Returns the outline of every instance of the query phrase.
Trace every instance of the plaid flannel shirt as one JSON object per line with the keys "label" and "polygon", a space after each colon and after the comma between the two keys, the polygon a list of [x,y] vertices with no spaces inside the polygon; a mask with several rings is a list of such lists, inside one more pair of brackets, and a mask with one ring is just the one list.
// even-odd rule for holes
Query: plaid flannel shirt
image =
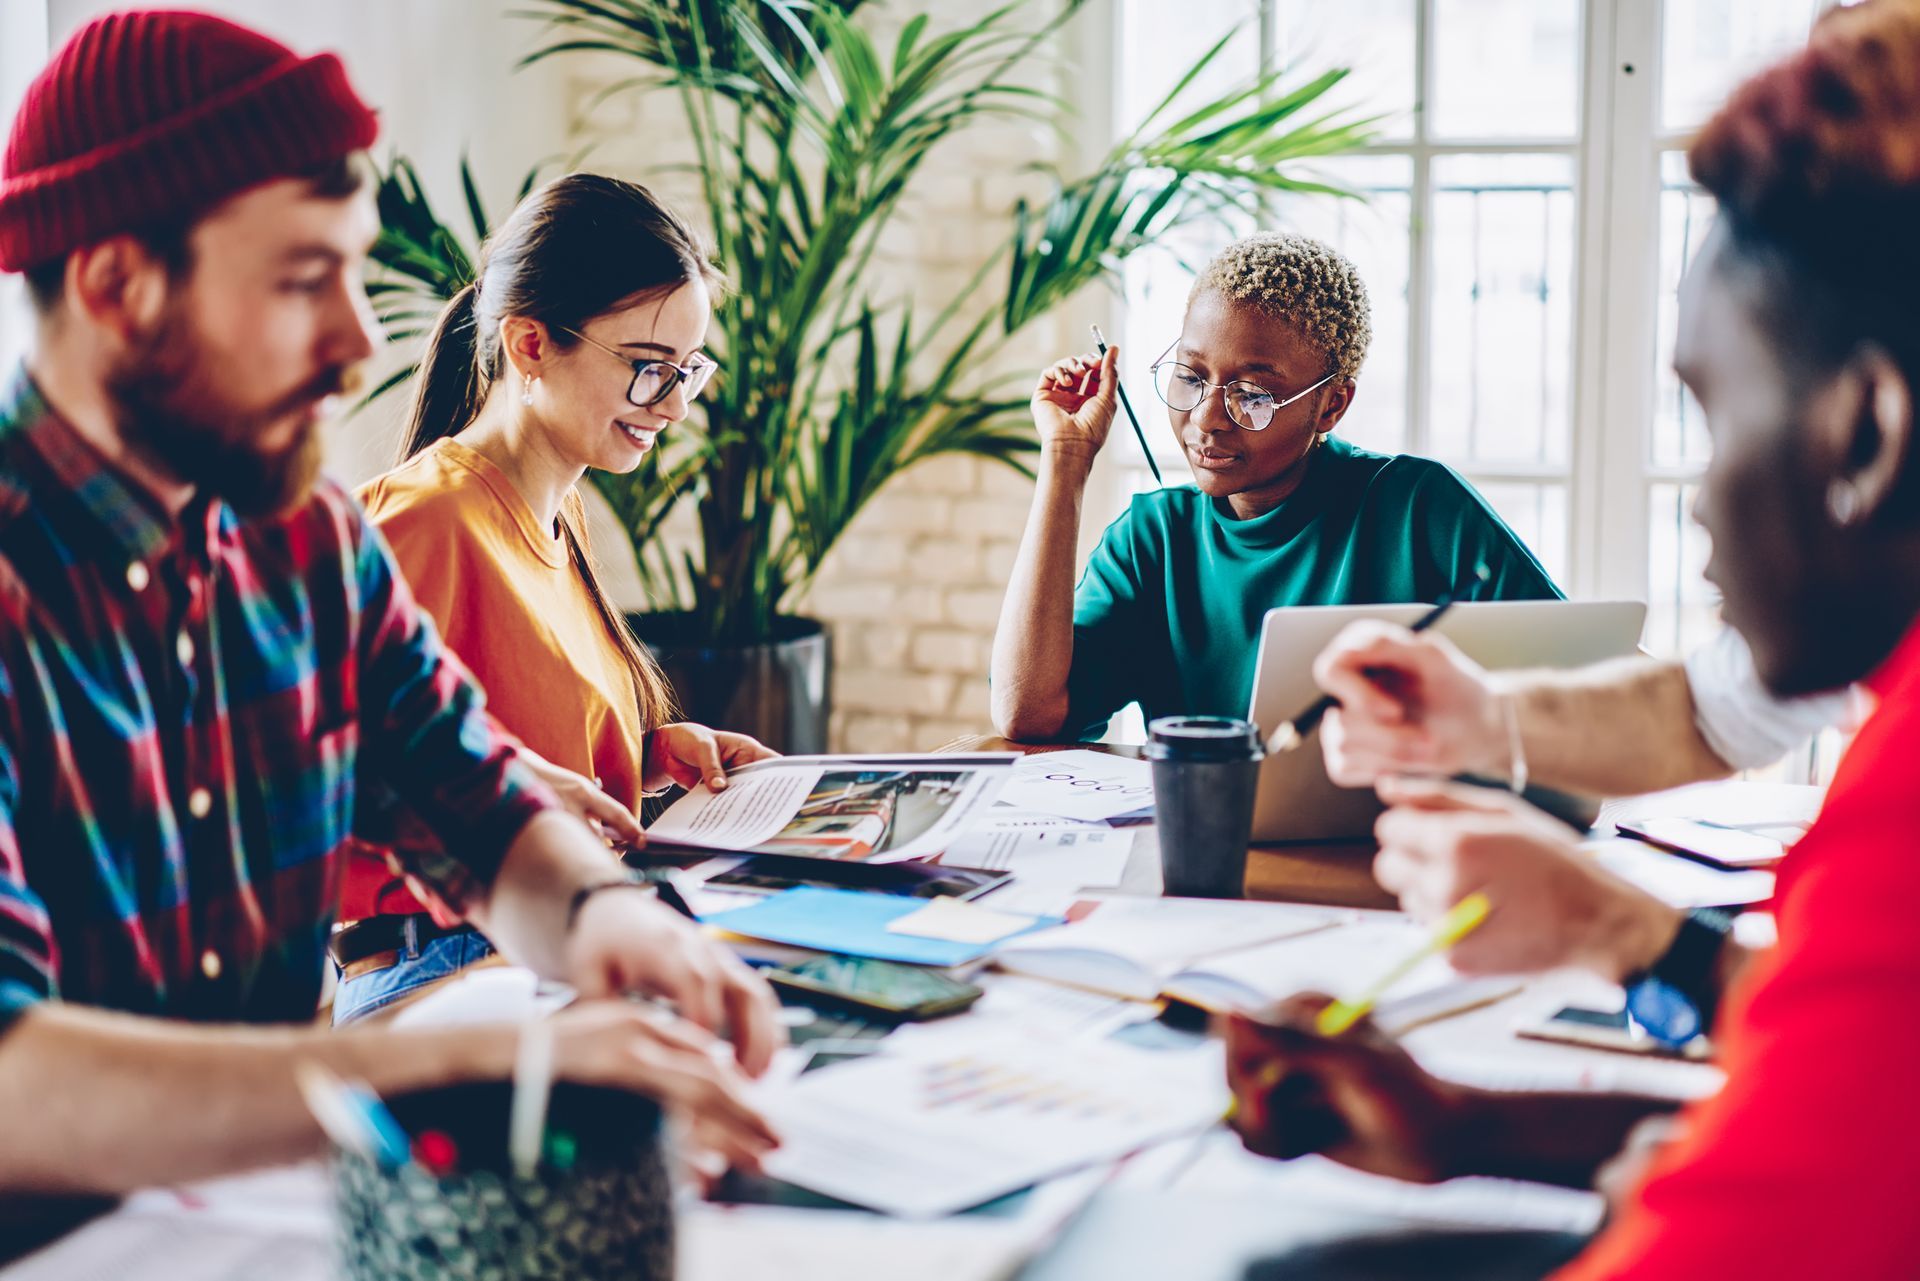
{"label": "plaid flannel shirt", "polygon": [[553,801],[484,712],[482,695],[416,607],[384,543],[350,496],[327,481],[291,516],[244,522],[219,500],[196,499],[174,519],[52,412],[24,372],[0,393],[0,1033],[23,1008],[50,997],[145,1014],[205,1020],[302,1020],[315,1012],[355,809],[388,792],[428,822],[448,853],[424,854],[412,869],[456,906],[491,884],[507,848],[526,822]]}

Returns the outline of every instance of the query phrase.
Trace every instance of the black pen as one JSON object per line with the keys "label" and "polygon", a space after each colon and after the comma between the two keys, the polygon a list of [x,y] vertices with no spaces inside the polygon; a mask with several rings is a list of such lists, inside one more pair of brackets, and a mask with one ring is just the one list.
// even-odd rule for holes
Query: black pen
{"label": "black pen", "polygon": [[689,920],[698,921],[698,916],[673,878],[674,868],[665,866],[651,867],[636,866],[625,861],[631,855],[644,855],[647,847],[621,844],[613,847],[636,883],[654,886],[658,902]]}
{"label": "black pen", "polygon": [[[1119,382],[1119,371],[1115,368],[1116,389],[1121,405],[1130,421],[1157,484],[1164,487],[1164,481],[1140,423],[1134,411],[1123,385]],[[1099,353],[1104,356],[1109,347],[1098,324],[1090,326]]]}
{"label": "black pen", "polygon": [[670,875],[672,870],[662,868],[646,878],[656,887],[658,899],[662,904],[688,920],[698,923],[700,918]]}
{"label": "black pen", "polygon": [[[1270,755],[1288,752],[1296,748],[1316,729],[1327,712],[1338,705],[1338,699],[1330,694],[1323,694],[1293,719],[1280,725],[1266,741],[1266,752]],[[1424,615],[1411,625],[1410,632],[1421,633],[1438,623],[1459,598],[1460,593],[1456,590],[1445,595]],[[1483,561],[1476,566],[1474,576],[1477,583],[1484,583],[1490,580],[1490,571]]]}

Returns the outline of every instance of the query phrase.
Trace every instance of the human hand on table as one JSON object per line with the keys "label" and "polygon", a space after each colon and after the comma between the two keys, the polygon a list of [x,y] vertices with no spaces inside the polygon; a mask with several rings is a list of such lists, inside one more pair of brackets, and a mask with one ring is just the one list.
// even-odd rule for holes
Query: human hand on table
{"label": "human hand on table", "polygon": [[578,1002],[552,1017],[555,1078],[577,1083],[623,1089],[655,1099],[681,1122],[695,1151],[714,1154],[727,1165],[757,1172],[764,1156],[780,1142],[769,1121],[747,1098],[746,1078],[714,1035],[658,1007],[626,1000],[599,999]]}
{"label": "human hand on table", "polygon": [[727,770],[780,755],[748,735],[715,730],[688,721],[661,726],[649,734],[646,748],[647,786],[650,790],[674,784],[691,789],[704,783],[710,790],[721,791],[727,787]]}
{"label": "human hand on table", "polygon": [[739,1066],[754,1077],[763,1073],[787,1037],[778,1017],[778,1001],[766,983],[727,949],[703,933],[698,925],[659,902],[655,896],[621,888],[593,894],[582,903],[565,944],[568,979],[584,999],[639,994],[671,1003],[686,1020],[709,1033],[730,1038]]}
{"label": "human hand on table", "polygon": [[1616,982],[1656,961],[1672,943],[1684,914],[1600,867],[1562,824],[1506,792],[1439,781],[1387,778],[1376,788],[1389,809],[1374,825],[1380,848],[1374,863],[1375,878],[1417,921],[1435,921],[1469,893],[1483,891],[1493,905],[1484,923],[1453,946],[1448,958],[1462,973],[1533,973],[1569,966],[1584,968]]}
{"label": "human hand on table", "polygon": [[1510,767],[1512,751],[1500,695],[1486,672],[1444,637],[1374,620],[1363,620],[1348,625],[1316,659],[1313,673],[1319,686],[1340,701],[1321,721],[1321,741],[1330,779],[1342,786],[1361,787],[1395,774],[1501,773]]}
{"label": "human hand on table", "polygon": [[1333,998],[1311,992],[1287,999],[1259,1019],[1231,1015],[1226,1026],[1227,1070],[1235,1104],[1231,1124],[1249,1150],[1264,1156],[1287,1159],[1317,1152],[1356,1169],[1416,1182],[1439,1182],[1460,1173],[1461,1155],[1471,1115],[1470,1092],[1426,1073],[1403,1049],[1364,1018],[1336,1038],[1318,1034],[1314,1021]]}

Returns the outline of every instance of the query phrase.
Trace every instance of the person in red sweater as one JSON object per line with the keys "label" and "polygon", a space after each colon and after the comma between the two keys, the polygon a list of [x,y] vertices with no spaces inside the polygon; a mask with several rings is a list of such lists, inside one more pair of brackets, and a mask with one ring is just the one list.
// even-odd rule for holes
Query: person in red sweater
{"label": "person in red sweater", "polygon": [[[1726,1086],[1680,1112],[1666,1144],[1559,1278],[1912,1277],[1920,1267],[1920,1221],[1910,1210],[1920,1179],[1920,1045],[1919,800],[1912,783],[1920,738],[1920,451],[1915,439],[1920,366],[1920,0],[1871,0],[1824,16],[1805,49],[1743,85],[1690,148],[1692,174],[1720,203],[1722,217],[1683,286],[1676,369],[1701,402],[1716,446],[1694,513],[1714,539],[1708,576],[1724,590],[1726,619],[1749,641],[1760,678],[1781,697],[1864,683],[1879,702],[1842,763],[1817,822],[1782,864],[1775,901],[1780,941],[1765,953],[1716,955],[1712,934],[1686,925],[1646,973],[1626,976],[1629,993],[1664,972],[1669,1009],[1691,1010],[1712,1030]],[[1280,1157],[1318,1150],[1355,1167],[1425,1181],[1489,1173],[1585,1186],[1639,1122],[1673,1105],[1620,1096],[1485,1093],[1437,1080],[1370,1025],[1327,1039],[1312,1027],[1327,998],[1303,994],[1261,1019],[1229,1025],[1229,1066],[1241,1136],[1252,1150]],[[1486,929],[1511,928],[1533,867],[1565,864],[1568,843],[1512,800],[1403,781],[1381,788],[1394,807],[1381,821],[1382,842],[1410,861],[1499,842],[1530,856],[1504,860],[1513,873],[1476,884],[1495,904]]]}

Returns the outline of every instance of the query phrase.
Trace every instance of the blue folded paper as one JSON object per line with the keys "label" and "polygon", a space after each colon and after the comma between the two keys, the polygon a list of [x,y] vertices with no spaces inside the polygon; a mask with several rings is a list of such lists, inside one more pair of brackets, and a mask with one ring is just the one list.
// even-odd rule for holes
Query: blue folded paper
{"label": "blue folded paper", "polygon": [[[703,922],[743,936],[800,947],[883,960],[935,966],[959,965],[987,956],[1003,939],[984,944],[966,943],[887,932],[889,923],[926,907],[926,899],[803,886],[774,895],[758,903],[702,917]],[[1033,925],[1007,938],[1065,923],[1058,917],[1035,917]]]}

